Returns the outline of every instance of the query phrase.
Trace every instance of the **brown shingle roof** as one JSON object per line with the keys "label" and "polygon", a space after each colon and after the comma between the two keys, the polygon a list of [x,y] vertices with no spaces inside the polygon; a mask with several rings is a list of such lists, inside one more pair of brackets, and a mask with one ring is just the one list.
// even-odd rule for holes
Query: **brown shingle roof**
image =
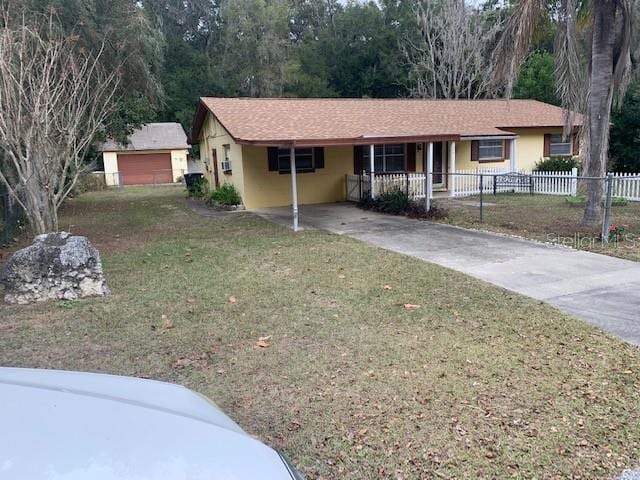
{"label": "brown shingle roof", "polygon": [[274,144],[294,141],[299,144],[344,143],[366,143],[375,139],[386,139],[395,137],[456,139],[467,136],[493,136],[510,134],[509,128],[524,127],[559,127],[564,125],[564,114],[561,108],[533,100],[429,100],[407,99],[268,99],[246,98],[202,98],[199,111],[193,126],[192,139],[196,141],[207,109],[215,116],[236,141],[241,143]]}

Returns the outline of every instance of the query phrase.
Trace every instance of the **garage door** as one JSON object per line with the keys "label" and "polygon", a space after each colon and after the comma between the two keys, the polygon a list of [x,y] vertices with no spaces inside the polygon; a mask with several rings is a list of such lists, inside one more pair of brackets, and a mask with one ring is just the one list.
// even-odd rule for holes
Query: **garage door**
{"label": "garage door", "polygon": [[170,153],[156,153],[152,154],[118,154],[118,171],[119,169],[122,184],[127,185],[149,184],[170,183],[173,181],[173,177],[171,167],[171,158]]}

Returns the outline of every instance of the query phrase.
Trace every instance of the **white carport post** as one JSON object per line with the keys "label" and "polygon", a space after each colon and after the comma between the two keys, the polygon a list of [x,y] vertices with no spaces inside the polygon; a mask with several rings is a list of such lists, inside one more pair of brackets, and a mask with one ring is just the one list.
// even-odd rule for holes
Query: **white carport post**
{"label": "white carport post", "polygon": [[451,140],[449,150],[449,158],[448,173],[449,173],[447,186],[449,191],[449,196],[454,196],[455,194],[456,178],[455,174],[456,170],[456,142]]}
{"label": "white carport post", "polygon": [[513,138],[510,143],[510,171],[512,172],[516,172],[517,170],[516,146],[516,144],[517,139]]}
{"label": "white carport post", "polygon": [[375,176],[374,172],[375,168],[375,148],[374,144],[370,144],[370,154],[369,152],[370,159],[370,168],[371,198],[374,198],[375,194]]}
{"label": "white carport post", "polygon": [[293,231],[296,232],[299,230],[298,223],[298,206],[297,185],[297,181],[295,155],[295,147],[292,146],[290,149],[290,157],[291,179],[292,200],[293,216]]}
{"label": "white carport post", "polygon": [[425,173],[425,208],[427,212],[431,209],[431,202],[433,190],[433,142],[428,142],[427,147],[427,153]]}

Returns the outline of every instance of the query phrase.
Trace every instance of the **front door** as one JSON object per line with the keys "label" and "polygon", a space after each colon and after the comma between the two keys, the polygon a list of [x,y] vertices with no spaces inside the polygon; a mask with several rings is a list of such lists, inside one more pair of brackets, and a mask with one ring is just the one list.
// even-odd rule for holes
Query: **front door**
{"label": "front door", "polygon": [[[446,180],[446,161],[445,142],[433,142],[433,178],[432,180],[434,189],[440,189],[445,188]],[[423,166],[427,165],[428,146],[425,142],[423,150]]]}
{"label": "front door", "polygon": [[214,177],[214,188],[218,190],[219,184],[219,172],[217,158],[217,150],[213,148],[212,153],[212,165]]}

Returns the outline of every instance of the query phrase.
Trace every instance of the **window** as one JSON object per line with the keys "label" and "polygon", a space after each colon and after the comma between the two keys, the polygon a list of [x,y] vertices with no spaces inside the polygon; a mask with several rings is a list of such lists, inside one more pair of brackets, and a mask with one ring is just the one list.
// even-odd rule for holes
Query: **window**
{"label": "window", "polygon": [[232,171],[232,166],[230,156],[230,145],[226,143],[223,147],[224,155],[223,160],[221,164],[222,167],[222,171],[226,173]]}
{"label": "window", "polygon": [[[295,155],[296,171],[309,171],[314,169],[313,152],[313,148],[295,148]],[[291,172],[290,149],[278,149],[278,170],[281,172]]]}
{"label": "window", "polygon": [[562,134],[556,135],[551,135],[549,154],[552,156],[568,156],[572,154],[571,136],[567,136],[564,140]]}
{"label": "window", "polygon": [[[385,144],[383,145],[375,145],[374,150],[374,167],[376,172],[401,172],[406,170],[406,165],[405,144]],[[365,169],[368,169],[370,164],[369,159],[370,147],[365,145],[363,154]]]}
{"label": "window", "polygon": [[478,144],[478,158],[480,161],[495,160],[500,160],[504,159],[504,140],[480,140]]}

